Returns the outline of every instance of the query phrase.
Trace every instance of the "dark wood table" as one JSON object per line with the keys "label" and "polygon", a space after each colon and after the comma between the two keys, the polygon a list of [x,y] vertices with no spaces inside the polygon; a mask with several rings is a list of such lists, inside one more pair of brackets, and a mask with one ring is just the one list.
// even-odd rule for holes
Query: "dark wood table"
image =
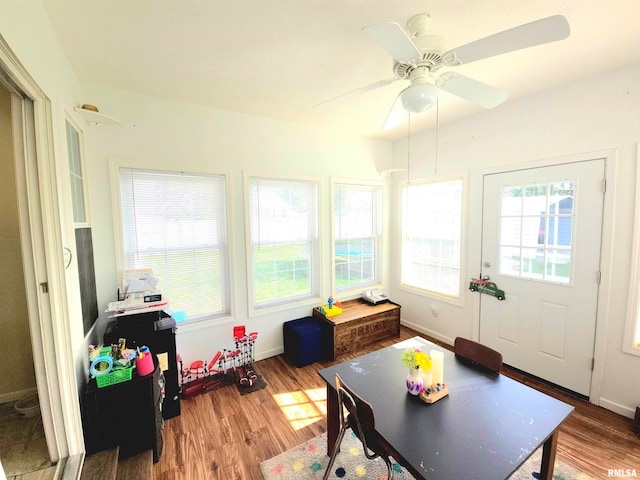
{"label": "dark wood table", "polygon": [[[338,408],[334,374],[339,374],[346,384],[372,404],[376,417],[376,430],[390,446],[394,458],[403,465],[418,479],[441,480],[462,479],[491,480],[506,479],[520,467],[534,451],[543,445],[540,479],[551,480],[556,451],[558,428],[573,410],[573,407],[505,376],[476,369],[457,359],[453,353],[419,337],[415,337],[384,349],[321,370],[319,374],[327,383],[327,412],[328,452],[332,452],[339,430]],[[417,346],[427,353],[432,349],[444,351],[444,380],[450,391],[448,396],[430,405],[407,393],[405,385],[407,370],[400,361],[402,351],[409,346]]]}

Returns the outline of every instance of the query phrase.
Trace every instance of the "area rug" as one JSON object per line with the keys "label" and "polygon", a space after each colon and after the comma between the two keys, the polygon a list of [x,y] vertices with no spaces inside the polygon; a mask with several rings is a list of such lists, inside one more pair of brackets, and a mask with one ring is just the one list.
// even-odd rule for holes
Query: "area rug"
{"label": "area rug", "polygon": [[[322,478],[329,458],[326,454],[326,433],[289,450],[260,464],[264,480],[313,480]],[[332,473],[329,478],[334,479],[382,480],[387,478],[387,467],[381,459],[369,460],[364,456],[362,445],[351,431],[345,434],[340,451],[332,468]],[[529,459],[509,480],[533,480],[538,478],[541,450],[537,450]],[[553,480],[595,480],[588,476],[582,474],[563,462],[556,459]],[[414,480],[414,477],[392,459],[395,480]]]}

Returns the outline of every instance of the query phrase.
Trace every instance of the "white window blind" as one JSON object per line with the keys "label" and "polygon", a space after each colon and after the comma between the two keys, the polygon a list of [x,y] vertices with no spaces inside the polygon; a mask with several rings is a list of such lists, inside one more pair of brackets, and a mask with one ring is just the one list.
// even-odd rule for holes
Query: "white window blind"
{"label": "white window blind", "polygon": [[318,257],[317,182],[308,181],[249,178],[250,227],[250,245],[251,273],[254,307],[263,307],[305,298],[316,294],[318,270],[315,265]]}
{"label": "white window blind", "polygon": [[380,186],[337,183],[334,186],[334,250],[335,287],[338,292],[358,287],[379,283],[381,222],[381,194],[382,190]]}
{"label": "white window blind", "polygon": [[124,269],[151,268],[160,279],[160,288],[169,301],[172,310],[185,312],[188,320],[196,320],[229,314],[229,274],[225,177],[217,175],[202,175],[120,169],[120,184],[122,212]]}
{"label": "white window blind", "polygon": [[402,261],[402,283],[406,285],[448,296],[458,297],[460,289],[460,269],[462,218],[462,179],[430,183],[406,185],[403,190]]}

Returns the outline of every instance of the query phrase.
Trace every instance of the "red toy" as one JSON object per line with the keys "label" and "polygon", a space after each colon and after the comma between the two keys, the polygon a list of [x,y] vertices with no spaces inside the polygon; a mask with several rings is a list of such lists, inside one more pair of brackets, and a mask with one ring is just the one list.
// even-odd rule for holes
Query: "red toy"
{"label": "red toy", "polygon": [[181,372],[181,390],[183,398],[193,396],[233,382],[237,374],[240,384],[250,386],[258,379],[253,367],[254,357],[254,345],[259,332],[253,332],[245,334],[245,326],[235,326],[234,330],[235,350],[228,350],[218,351],[206,367],[202,360],[193,361],[188,368],[183,368],[181,356],[177,356]]}

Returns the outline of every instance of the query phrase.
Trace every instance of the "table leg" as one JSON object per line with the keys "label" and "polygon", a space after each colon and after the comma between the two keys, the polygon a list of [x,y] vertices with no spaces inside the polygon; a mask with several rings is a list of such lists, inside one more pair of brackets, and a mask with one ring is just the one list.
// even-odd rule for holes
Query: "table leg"
{"label": "table leg", "polygon": [[556,429],[544,443],[543,448],[541,466],[539,480],[552,480],[558,439],[558,430]]}
{"label": "table leg", "polygon": [[327,408],[327,455],[330,456],[333,451],[340,428],[339,421],[340,423],[338,408],[338,398],[337,391],[331,386],[328,383],[326,388]]}

